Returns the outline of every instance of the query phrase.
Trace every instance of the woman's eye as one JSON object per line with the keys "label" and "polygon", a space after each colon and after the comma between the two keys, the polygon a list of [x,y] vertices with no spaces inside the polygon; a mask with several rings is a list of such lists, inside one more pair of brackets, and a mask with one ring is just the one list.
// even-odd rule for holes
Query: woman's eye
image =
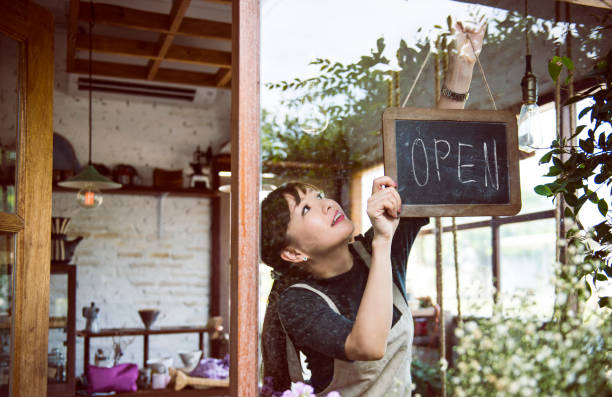
{"label": "woman's eye", "polygon": [[310,206],[306,205],[303,207],[302,214],[303,215],[304,215],[310,210]]}

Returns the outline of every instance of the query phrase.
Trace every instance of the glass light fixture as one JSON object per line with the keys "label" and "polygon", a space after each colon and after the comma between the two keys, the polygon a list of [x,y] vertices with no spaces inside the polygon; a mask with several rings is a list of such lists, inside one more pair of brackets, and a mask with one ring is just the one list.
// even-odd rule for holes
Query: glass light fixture
{"label": "glass light fixture", "polygon": [[537,81],[536,77],[531,70],[531,54],[526,55],[526,70],[521,82],[523,101],[519,115],[518,122],[519,146],[522,150],[532,151],[537,147],[541,145],[541,135],[539,130],[537,121],[539,110],[537,103]]}
{"label": "glass light fixture", "polygon": [[86,209],[93,209],[102,204],[103,198],[100,190],[105,189],[116,189],[121,187],[121,184],[115,182],[101,175],[92,164],[92,89],[91,85],[92,81],[92,42],[93,10],[93,6],[90,0],[90,4],[89,39],[89,62],[88,66],[89,78],[89,161],[87,166],[77,175],[64,181],[58,183],[59,186],[70,188],[80,189],[77,195],[77,201],[80,206]]}
{"label": "glass light fixture", "polygon": [[[538,90],[537,79],[535,75],[532,71],[531,62],[531,57],[529,45],[529,24],[526,25],[525,32],[526,53],[525,60],[525,73],[521,81],[522,97],[522,106],[519,114],[518,123],[518,144],[520,149],[527,152],[532,152],[542,144],[542,137],[538,122],[538,117],[539,111],[537,103]],[[525,0],[525,18],[528,18],[528,1]]]}

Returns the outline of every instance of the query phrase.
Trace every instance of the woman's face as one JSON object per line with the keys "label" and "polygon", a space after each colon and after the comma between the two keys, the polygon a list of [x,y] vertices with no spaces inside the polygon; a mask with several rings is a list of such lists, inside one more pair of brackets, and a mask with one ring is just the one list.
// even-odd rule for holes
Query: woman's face
{"label": "woman's face", "polygon": [[300,201],[298,205],[290,194],[285,196],[289,206],[290,216],[287,232],[287,236],[291,246],[307,256],[314,257],[325,254],[341,244],[346,244],[350,241],[354,229],[354,225],[344,212],[338,203],[325,197],[322,192],[312,189],[308,189],[304,192],[298,190]]}

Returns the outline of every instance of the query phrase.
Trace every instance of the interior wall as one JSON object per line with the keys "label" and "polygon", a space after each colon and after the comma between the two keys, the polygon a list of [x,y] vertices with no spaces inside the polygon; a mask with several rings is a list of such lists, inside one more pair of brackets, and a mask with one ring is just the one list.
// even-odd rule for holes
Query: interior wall
{"label": "interior wall", "polygon": [[[75,200],[76,193],[53,193],[53,216],[66,216],[72,218],[68,234],[85,236],[84,240],[78,245],[73,261],[77,266],[77,331],[86,325],[80,309],[94,301],[100,308],[100,328],[143,326],[136,310],[143,308],[159,308],[165,316],[156,322],[160,326],[205,324],[208,317],[210,268],[211,208],[209,199],[104,194],[102,207],[92,211],[79,209]],[[184,175],[192,172],[188,165],[198,144],[204,151],[210,144],[216,151],[230,136],[230,93],[226,90],[219,90],[211,105],[197,107],[130,98],[93,96],[93,163],[102,163],[111,168],[118,164],[130,164],[136,168],[144,185],[151,185],[153,168],[182,169]],[[73,94],[66,71],[66,32],[60,28],[56,31],[54,113],[54,130],[70,140],[81,165],[86,164],[88,151],[88,104],[86,93]],[[174,356],[176,366],[182,366],[176,351],[197,349],[197,334],[152,336],[149,357]],[[130,343],[121,362],[134,362],[142,366],[142,337],[123,340]],[[111,338],[92,339],[91,355],[99,347],[109,350],[113,342]],[[82,373],[83,339],[77,338],[77,376]]]}

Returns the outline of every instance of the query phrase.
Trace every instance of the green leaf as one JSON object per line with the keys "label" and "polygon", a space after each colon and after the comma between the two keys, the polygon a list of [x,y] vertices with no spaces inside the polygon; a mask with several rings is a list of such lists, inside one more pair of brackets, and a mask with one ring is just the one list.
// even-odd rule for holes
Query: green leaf
{"label": "green leaf", "polygon": [[563,196],[567,204],[573,207],[574,207],[577,205],[578,201],[577,197],[573,194],[571,193],[567,193],[563,195]]}
{"label": "green leaf", "polygon": [[565,208],[564,212],[566,217],[568,217],[573,218],[574,216],[573,212],[572,211],[569,207],[565,207]]}
{"label": "green leaf", "polygon": [[585,280],[586,289],[587,293],[587,298],[591,296],[592,292],[590,284]]}
{"label": "green leaf", "polygon": [[542,156],[540,160],[539,159],[539,164],[544,164],[550,161],[551,158],[553,154],[553,152],[551,151]]}
{"label": "green leaf", "polygon": [[570,71],[574,70],[574,65],[571,59],[567,57],[561,57],[562,64]]}
{"label": "green leaf", "polygon": [[563,63],[560,57],[556,56],[555,56],[549,61],[548,66],[548,71],[551,78],[555,81],[557,81],[563,67]]}
{"label": "green leaf", "polygon": [[608,279],[608,277],[603,273],[597,273],[595,278],[599,281],[607,281]]}
{"label": "green leaf", "polygon": [[562,170],[557,167],[553,166],[552,165],[549,169],[549,173],[544,176],[554,176],[558,175],[562,173]]}
{"label": "green leaf", "polygon": [[604,132],[601,132],[598,139],[598,146],[603,149],[604,147],[605,149],[606,141],[606,137]]}
{"label": "green leaf", "polygon": [[601,297],[598,302],[599,303],[599,307],[601,308],[605,307],[612,308],[612,297]]}
{"label": "green leaf", "polygon": [[600,199],[598,202],[598,209],[601,214],[605,217],[607,216],[608,209],[608,205],[605,199]]}
{"label": "green leaf", "polygon": [[580,141],[579,139],[579,145],[582,150],[587,153],[592,153],[594,148],[593,142],[589,140],[585,140],[581,139]]}
{"label": "green leaf", "polygon": [[551,190],[548,186],[544,185],[539,185],[534,188],[535,193],[542,196],[551,197],[553,194]]}
{"label": "green leaf", "polygon": [[579,112],[578,119],[580,119],[590,111],[591,111],[593,107],[592,106],[584,108],[580,113]]}
{"label": "green leaf", "polygon": [[552,159],[554,166],[562,170],[565,168],[563,162],[557,157],[553,157]]}

